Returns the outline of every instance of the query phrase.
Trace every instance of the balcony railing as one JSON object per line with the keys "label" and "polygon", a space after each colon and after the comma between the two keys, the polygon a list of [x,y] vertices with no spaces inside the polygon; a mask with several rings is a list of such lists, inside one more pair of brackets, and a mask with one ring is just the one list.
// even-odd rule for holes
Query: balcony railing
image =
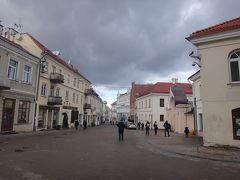
{"label": "balcony railing", "polygon": [[50,76],[50,80],[55,83],[64,83],[64,75],[63,75],[59,73],[51,73]]}
{"label": "balcony railing", "polygon": [[10,89],[10,81],[7,77],[0,74],[0,90],[3,89]]}
{"label": "balcony railing", "polygon": [[91,104],[85,103],[84,105],[84,109],[91,109]]}
{"label": "balcony railing", "polygon": [[48,99],[48,105],[62,105],[62,97],[54,96],[49,96]]}

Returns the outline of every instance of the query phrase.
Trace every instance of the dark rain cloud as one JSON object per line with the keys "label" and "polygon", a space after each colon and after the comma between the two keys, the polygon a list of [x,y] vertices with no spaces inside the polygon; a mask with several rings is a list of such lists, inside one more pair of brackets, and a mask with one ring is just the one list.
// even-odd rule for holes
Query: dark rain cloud
{"label": "dark rain cloud", "polygon": [[179,71],[187,71],[191,69],[191,61],[188,56],[189,52],[194,48],[184,39],[193,31],[239,16],[239,11],[240,1],[236,0],[222,1],[218,0],[214,1],[208,0],[172,0],[168,1],[152,0],[54,0],[43,0],[39,1],[33,0],[0,0],[0,19],[3,25],[10,25],[21,22],[24,26],[22,30],[30,33],[52,50],[60,50],[63,58],[70,61],[81,70],[79,71],[83,74],[96,85],[117,86],[128,86],[132,81],[143,82],[153,76],[164,77]]}

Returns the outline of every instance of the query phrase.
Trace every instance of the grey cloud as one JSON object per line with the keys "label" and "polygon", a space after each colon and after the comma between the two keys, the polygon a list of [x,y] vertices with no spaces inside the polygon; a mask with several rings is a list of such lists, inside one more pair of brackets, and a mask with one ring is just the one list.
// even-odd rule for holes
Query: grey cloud
{"label": "grey cloud", "polygon": [[62,0],[43,0],[39,1],[29,0],[20,1],[16,0],[0,0],[1,5],[0,10],[0,20],[3,20],[3,24],[12,24],[21,19],[24,26],[23,30],[29,32],[35,36],[44,44],[52,50],[60,50],[64,58],[79,68],[81,73],[83,74],[96,85],[117,86],[127,86],[134,80],[139,82],[143,82],[153,75],[165,77],[172,73],[179,71],[186,71],[192,68],[188,55],[193,48],[184,38],[194,31],[225,20],[239,16],[238,9],[240,2],[236,0],[225,1],[195,0],[187,0],[183,1],[175,0],[168,1],[150,0],[125,0],[121,1],[115,0],[72,0],[68,1]]}

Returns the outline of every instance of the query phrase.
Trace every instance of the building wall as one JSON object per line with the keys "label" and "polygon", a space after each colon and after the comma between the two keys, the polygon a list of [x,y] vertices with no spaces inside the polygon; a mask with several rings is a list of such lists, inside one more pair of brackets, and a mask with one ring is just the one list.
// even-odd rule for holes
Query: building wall
{"label": "building wall", "polygon": [[[8,81],[10,86],[10,90],[0,90],[0,128],[1,130],[3,111],[3,105],[4,99],[12,99],[15,101],[14,112],[13,127],[13,131],[19,132],[24,131],[32,131],[33,129],[34,118],[35,108],[35,100],[36,96],[37,86],[39,67],[39,59],[20,49],[16,46],[4,40],[0,39],[0,73],[2,76],[1,78],[6,79],[3,81]],[[19,115],[19,101],[26,101],[30,103],[28,122],[26,123],[18,123]],[[8,79],[8,66],[11,59],[17,61],[16,76],[15,80]],[[23,70],[25,65],[31,66],[30,75],[30,83],[23,82]]]}
{"label": "building wall", "polygon": [[[150,123],[150,127],[154,128],[153,127],[154,122],[156,121],[159,129],[163,129],[163,125],[165,120],[166,120],[166,107],[168,107],[169,101],[169,99],[168,94],[162,94],[153,93],[137,98],[136,104],[137,102],[137,111],[138,121],[146,123],[148,120]],[[164,107],[160,107],[160,99],[164,99]],[[160,121],[160,115],[163,115],[163,121]]]}
{"label": "building wall", "polygon": [[117,102],[116,106],[117,116],[118,120],[122,118],[120,117],[124,117],[126,121],[130,115],[130,94],[128,91],[127,93],[119,95],[117,98]]}
{"label": "building wall", "polygon": [[198,50],[201,57],[202,62],[201,75],[201,91],[203,107],[203,117],[204,121],[203,125],[204,129],[203,133],[204,141],[204,145],[227,145],[236,146],[240,147],[240,140],[234,140],[233,137],[232,115],[231,113],[232,109],[239,108],[240,106],[240,88],[239,84],[230,84],[230,75],[228,57],[230,52],[236,49],[239,49],[240,39],[238,36],[237,38],[225,40],[217,41],[210,43],[205,43],[198,46]]}
{"label": "building wall", "polygon": [[[48,71],[45,73],[41,73],[40,76],[38,98],[37,102],[38,108],[36,117],[39,117],[39,106],[45,106],[50,109],[53,107],[59,109],[58,116],[58,125],[62,125],[63,116],[62,113],[66,112],[68,115],[68,121],[71,127],[74,125],[70,123],[71,116],[71,110],[74,109],[79,111],[79,116],[81,123],[84,114],[83,110],[83,106],[85,102],[84,94],[85,90],[90,87],[90,83],[84,78],[78,74],[71,70],[72,66],[70,63],[68,67],[60,63],[52,57],[47,55],[42,60],[46,60],[48,64]],[[28,34],[23,34],[19,40],[16,40],[16,42],[23,46],[27,50],[34,54],[40,58],[44,57],[43,56],[43,52],[29,36]],[[62,97],[62,105],[56,105],[49,107],[48,104],[48,97],[50,94],[50,88],[52,85],[54,88],[54,94],[56,97],[56,91],[58,87],[60,90],[59,96]],[[50,74],[53,73],[53,67],[57,68],[55,72],[64,75],[64,83],[52,83],[50,80]],[[47,83],[47,92],[46,96],[41,96],[41,91],[42,83]],[[66,91],[68,91],[70,96],[66,99]],[[51,116],[48,116],[46,121],[50,121]],[[75,99],[73,99],[73,94],[75,94]],[[38,126],[37,122],[35,126]],[[44,123],[47,125],[47,122]],[[47,128],[46,126],[43,128]]]}

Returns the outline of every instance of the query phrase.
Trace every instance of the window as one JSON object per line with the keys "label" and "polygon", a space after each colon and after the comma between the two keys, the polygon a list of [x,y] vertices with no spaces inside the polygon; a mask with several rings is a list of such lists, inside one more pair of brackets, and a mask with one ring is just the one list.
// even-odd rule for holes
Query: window
{"label": "window", "polygon": [[66,91],[65,100],[68,101],[69,99],[69,91]]}
{"label": "window", "polygon": [[234,52],[230,57],[230,68],[231,78],[231,82],[239,82],[240,80],[240,51],[236,52]]}
{"label": "window", "polygon": [[56,90],[56,96],[59,97],[60,95],[60,90],[59,86]]}
{"label": "window", "polygon": [[73,93],[73,103],[75,103],[75,93]]}
{"label": "window", "polygon": [[76,78],[74,78],[74,87],[76,87]]}
{"label": "window", "polygon": [[10,59],[8,70],[8,78],[12,80],[16,80],[17,67],[18,63],[17,61]]}
{"label": "window", "polygon": [[77,94],[76,99],[76,104],[78,104],[79,100],[79,94]]}
{"label": "window", "polygon": [[83,104],[83,96],[81,94],[81,104]]}
{"label": "window", "polygon": [[236,139],[240,140],[240,108],[236,108],[238,109],[233,109],[232,111],[232,115],[233,131],[233,138]]}
{"label": "window", "polygon": [[149,108],[151,108],[151,99],[149,99]]}
{"label": "window", "polygon": [[52,72],[55,73],[56,73],[56,66],[52,66]]}
{"label": "window", "polygon": [[20,124],[24,124],[29,122],[29,118],[30,106],[30,102],[26,101],[19,101],[18,116],[18,123]]}
{"label": "window", "polygon": [[47,84],[46,83],[42,83],[41,91],[41,95],[44,96],[48,95],[47,94]]}
{"label": "window", "polygon": [[30,79],[31,67],[27,65],[24,65],[23,78],[23,82],[28,83],[30,83]]}
{"label": "window", "polygon": [[60,69],[59,68],[59,73],[62,74],[62,70]]}
{"label": "window", "polygon": [[68,73],[68,77],[67,82],[70,83],[70,75]]}
{"label": "window", "polygon": [[80,81],[78,79],[77,88],[81,87],[80,86]]}
{"label": "window", "polygon": [[160,115],[160,122],[163,122],[164,120],[164,115]]}
{"label": "window", "polygon": [[198,126],[199,131],[203,131],[203,122],[202,113],[197,114],[199,115],[199,128]]}
{"label": "window", "polygon": [[164,99],[160,99],[160,107],[164,107]]}
{"label": "window", "polygon": [[147,108],[147,100],[145,100],[145,108]]}

